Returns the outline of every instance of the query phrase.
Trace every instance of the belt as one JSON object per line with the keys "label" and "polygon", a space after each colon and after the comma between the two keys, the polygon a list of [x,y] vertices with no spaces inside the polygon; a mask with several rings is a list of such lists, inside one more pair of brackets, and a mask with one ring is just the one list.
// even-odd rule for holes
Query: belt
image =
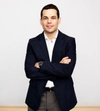
{"label": "belt", "polygon": [[45,87],[45,91],[49,92],[54,91],[54,87],[48,88],[50,87]]}

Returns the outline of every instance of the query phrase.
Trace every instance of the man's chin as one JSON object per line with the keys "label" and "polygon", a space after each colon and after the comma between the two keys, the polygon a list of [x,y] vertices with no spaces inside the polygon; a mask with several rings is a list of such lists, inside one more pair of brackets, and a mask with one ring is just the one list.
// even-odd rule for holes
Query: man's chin
{"label": "man's chin", "polygon": [[58,30],[48,30],[50,31],[45,31],[46,33],[51,34],[56,32]]}

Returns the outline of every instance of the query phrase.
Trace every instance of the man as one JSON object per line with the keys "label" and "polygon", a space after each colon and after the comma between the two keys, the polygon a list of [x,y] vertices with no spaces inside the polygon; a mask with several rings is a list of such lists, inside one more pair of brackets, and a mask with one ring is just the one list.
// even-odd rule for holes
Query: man
{"label": "man", "polygon": [[51,4],[47,4],[49,5],[44,6],[42,10],[41,11],[41,15],[40,24],[41,24],[43,28],[43,32],[37,36],[29,40],[25,62],[25,68],[26,76],[30,79],[30,83],[26,99],[26,103],[28,106],[28,111],[68,111],[73,108],[76,104],[77,102],[73,86],[73,81],[71,76],[76,62],[76,48],[75,39],[64,34],[60,31],[58,30],[58,26],[60,22],[60,14],[58,9],[55,5]]}

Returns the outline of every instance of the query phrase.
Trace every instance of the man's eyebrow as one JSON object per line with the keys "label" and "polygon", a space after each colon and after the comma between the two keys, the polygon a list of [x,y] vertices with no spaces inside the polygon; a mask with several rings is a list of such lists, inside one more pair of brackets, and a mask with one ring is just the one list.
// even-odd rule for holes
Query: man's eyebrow
{"label": "man's eyebrow", "polygon": [[[57,17],[54,15],[52,16],[50,17]],[[44,16],[42,17],[47,17],[48,19],[48,16]]]}
{"label": "man's eyebrow", "polygon": [[51,17],[58,17],[56,15],[52,15]]}
{"label": "man's eyebrow", "polygon": [[49,17],[47,16],[42,16],[45,17]]}

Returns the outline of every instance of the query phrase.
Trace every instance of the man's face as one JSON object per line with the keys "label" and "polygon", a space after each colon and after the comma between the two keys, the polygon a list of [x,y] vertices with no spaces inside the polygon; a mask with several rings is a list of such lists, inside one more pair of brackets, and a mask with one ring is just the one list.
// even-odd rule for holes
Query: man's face
{"label": "man's face", "polygon": [[53,32],[57,31],[59,23],[60,23],[60,18],[57,17],[57,11],[54,9],[46,9],[48,10],[43,10],[42,17],[40,20],[40,22],[43,28],[45,33],[55,33]]}

